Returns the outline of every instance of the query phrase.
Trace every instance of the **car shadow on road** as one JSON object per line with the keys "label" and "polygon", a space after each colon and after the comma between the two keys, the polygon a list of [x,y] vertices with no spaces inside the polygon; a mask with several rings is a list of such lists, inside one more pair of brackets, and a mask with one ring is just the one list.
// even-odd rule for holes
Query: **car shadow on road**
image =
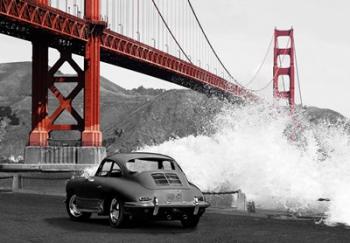
{"label": "car shadow on road", "polygon": [[113,232],[118,233],[143,233],[158,234],[160,233],[165,234],[176,234],[189,233],[195,231],[195,229],[184,229],[179,221],[133,221],[129,223],[126,227],[116,229],[111,227],[110,226],[107,218],[92,218],[88,220],[80,222],[73,221],[66,217],[56,217],[54,218],[46,218],[45,220],[48,224],[70,231],[82,232],[87,231],[91,232],[92,231],[100,233],[109,233]]}

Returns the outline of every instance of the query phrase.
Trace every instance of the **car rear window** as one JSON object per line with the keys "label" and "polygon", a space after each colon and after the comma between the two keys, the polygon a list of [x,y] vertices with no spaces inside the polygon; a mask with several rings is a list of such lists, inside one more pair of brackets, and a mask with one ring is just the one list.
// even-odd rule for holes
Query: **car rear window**
{"label": "car rear window", "polygon": [[147,171],[163,170],[168,171],[175,170],[175,168],[173,162],[168,160],[158,159],[152,159],[146,158],[148,159],[144,159],[140,158],[142,159],[136,159],[128,161],[126,164],[127,169],[131,172],[138,172],[136,173]]}

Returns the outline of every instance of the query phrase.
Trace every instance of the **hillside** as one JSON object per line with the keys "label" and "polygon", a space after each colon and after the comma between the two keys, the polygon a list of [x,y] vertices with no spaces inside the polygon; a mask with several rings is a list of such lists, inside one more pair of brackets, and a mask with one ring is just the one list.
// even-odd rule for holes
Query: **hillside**
{"label": "hillside", "polygon": [[[101,82],[101,125],[104,136],[104,144],[111,150],[129,151],[145,144],[157,144],[174,137],[180,137],[203,132],[204,126],[208,119],[220,109],[222,103],[214,99],[209,99],[204,95],[188,90],[176,90],[166,91],[159,89],[146,89],[142,87],[131,90],[127,90],[102,77]],[[31,125],[30,113],[31,109],[31,62],[27,62],[0,64],[0,149],[2,158],[12,155],[22,155],[24,147],[27,141]],[[73,103],[78,112],[82,112],[83,95],[79,94]],[[71,139],[71,133],[53,133],[54,139]],[[56,98],[49,93],[49,114],[57,104]],[[65,84],[56,86],[63,94],[68,94],[71,87]],[[59,123],[70,121],[70,117],[64,114],[59,119]],[[207,107],[212,107],[209,111]]]}
{"label": "hillside", "polygon": [[116,123],[112,123],[104,129],[106,144],[110,150],[128,151],[144,145],[158,144],[171,138],[182,137],[192,134],[204,133],[207,124],[211,119],[220,109],[222,105],[221,102],[215,99],[210,99],[203,95],[189,90],[171,90],[164,93],[145,103],[120,120]]}

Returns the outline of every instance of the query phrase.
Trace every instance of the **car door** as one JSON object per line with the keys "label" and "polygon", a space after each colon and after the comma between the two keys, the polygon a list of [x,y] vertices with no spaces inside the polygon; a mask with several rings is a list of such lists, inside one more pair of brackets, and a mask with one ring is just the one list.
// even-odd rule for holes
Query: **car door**
{"label": "car door", "polygon": [[106,178],[109,177],[112,168],[113,162],[114,161],[108,160],[104,160],[98,170],[94,176],[88,178],[86,184],[86,192],[85,194],[87,199],[101,199],[101,190],[103,187],[103,183],[104,185],[102,178]]}
{"label": "car door", "polygon": [[111,160],[107,160],[106,163],[110,163],[111,167],[108,173],[101,171],[101,173],[97,173],[94,179],[94,183],[96,184],[96,194],[95,192],[96,197],[102,200],[108,195],[111,194],[116,183],[118,183],[118,178],[122,177],[122,171],[120,166],[115,162]]}

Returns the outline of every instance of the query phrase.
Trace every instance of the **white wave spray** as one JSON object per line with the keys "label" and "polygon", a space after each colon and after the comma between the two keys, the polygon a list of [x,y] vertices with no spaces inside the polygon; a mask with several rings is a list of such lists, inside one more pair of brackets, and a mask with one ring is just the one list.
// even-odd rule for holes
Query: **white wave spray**
{"label": "white wave spray", "polygon": [[[289,115],[279,111],[272,111],[270,107],[246,105],[248,106],[225,109],[219,114],[213,123],[216,131],[211,135],[191,136],[169,141],[157,146],[148,146],[141,149],[143,151],[162,153],[172,156],[177,160],[191,181],[198,185],[202,190],[209,191],[241,189],[247,196],[248,200],[254,200],[259,207],[274,209],[287,209],[299,212],[322,212],[327,214],[327,224],[340,223],[350,225],[350,141],[349,137],[342,128],[325,124],[311,125],[302,120],[302,131],[298,136],[298,143],[289,141],[286,135],[286,128],[290,126],[291,120]],[[330,198],[329,204],[317,202],[318,198]]]}

